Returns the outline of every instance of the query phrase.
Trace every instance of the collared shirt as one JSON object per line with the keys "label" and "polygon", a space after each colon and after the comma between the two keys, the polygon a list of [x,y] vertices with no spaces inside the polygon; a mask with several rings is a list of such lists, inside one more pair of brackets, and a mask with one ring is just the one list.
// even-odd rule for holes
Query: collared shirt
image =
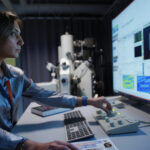
{"label": "collared shirt", "polygon": [[9,99],[5,97],[0,93],[0,150],[14,150],[19,143],[27,139],[24,139],[26,138],[11,133],[11,130],[16,122],[18,117],[19,102],[23,99],[20,97],[24,96],[30,98],[31,98],[32,102],[33,100],[41,104],[42,104],[59,107],[74,108],[77,102],[76,97],[74,96],[69,95],[60,93],[57,93],[53,91],[44,90],[44,89],[37,86],[36,85],[31,79],[27,78],[23,71],[20,69],[16,67],[10,65],[6,65],[3,61],[0,67],[3,69],[4,73],[4,77],[0,79],[0,83],[5,91],[8,93],[7,88],[4,83],[8,80],[10,81],[12,94],[13,96],[13,109],[11,112],[11,105]]}

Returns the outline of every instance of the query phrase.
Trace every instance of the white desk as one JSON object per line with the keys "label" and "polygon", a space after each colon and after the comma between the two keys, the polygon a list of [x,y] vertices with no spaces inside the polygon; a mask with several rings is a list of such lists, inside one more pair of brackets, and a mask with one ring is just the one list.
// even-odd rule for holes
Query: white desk
{"label": "white desk", "polygon": [[[59,114],[43,118],[39,116],[35,115],[30,112],[31,107],[35,106],[37,104],[33,103],[32,102],[14,128],[12,132],[16,134],[20,135],[35,141],[43,142],[47,142],[51,141],[56,140],[66,141],[65,136],[65,132],[63,122],[63,114]],[[118,135],[109,136],[109,137],[114,143],[118,148],[120,150],[149,150],[150,148],[150,124],[149,126],[143,125],[141,124],[138,132],[134,133]],[[76,109],[80,109],[81,112],[86,118],[89,123],[92,130],[95,135],[96,136],[87,140],[90,140],[95,139],[104,138],[108,137],[98,124],[96,122],[93,117],[92,113],[97,109],[91,106],[87,106],[87,107],[76,108]],[[125,105],[125,109],[121,109],[120,112],[126,113],[126,114],[131,116],[138,120],[149,121],[150,123],[150,114],[148,114],[130,106],[131,105]]]}

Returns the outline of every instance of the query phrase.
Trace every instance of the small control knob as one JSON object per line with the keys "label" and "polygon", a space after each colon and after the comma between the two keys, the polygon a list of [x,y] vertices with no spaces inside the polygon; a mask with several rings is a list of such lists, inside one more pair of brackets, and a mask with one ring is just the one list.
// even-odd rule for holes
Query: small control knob
{"label": "small control knob", "polygon": [[123,121],[122,120],[118,120],[118,124],[121,125],[123,124]]}
{"label": "small control knob", "polygon": [[98,114],[102,114],[102,112],[103,111],[99,110],[95,112]]}
{"label": "small control knob", "polygon": [[112,104],[113,106],[115,103],[115,101],[113,101]]}
{"label": "small control knob", "polygon": [[116,116],[116,112],[109,112],[108,117],[112,117]]}
{"label": "small control knob", "polygon": [[110,120],[107,116],[105,119],[106,122],[110,122]]}
{"label": "small control knob", "polygon": [[114,122],[110,122],[110,126],[112,127],[116,127],[115,126]]}

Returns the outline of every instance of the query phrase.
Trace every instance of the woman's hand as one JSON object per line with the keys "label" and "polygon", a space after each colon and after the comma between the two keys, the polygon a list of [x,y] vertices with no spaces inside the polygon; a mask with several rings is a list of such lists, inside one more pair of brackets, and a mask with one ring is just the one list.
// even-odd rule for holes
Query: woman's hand
{"label": "woman's hand", "polygon": [[54,141],[46,143],[40,143],[29,140],[25,141],[23,150],[77,150],[77,148],[73,145],[72,144],[60,141]]}
{"label": "woman's hand", "polygon": [[93,98],[89,98],[87,101],[88,105],[91,105],[95,107],[103,109],[106,113],[108,113],[112,110],[112,106],[111,105],[106,99],[104,96],[100,96],[102,97]]}

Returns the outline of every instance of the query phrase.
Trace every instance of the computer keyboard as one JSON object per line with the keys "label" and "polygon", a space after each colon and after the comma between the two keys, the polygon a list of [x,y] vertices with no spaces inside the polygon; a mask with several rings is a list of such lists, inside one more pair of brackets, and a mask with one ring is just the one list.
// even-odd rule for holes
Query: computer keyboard
{"label": "computer keyboard", "polygon": [[132,118],[124,114],[120,113],[118,109],[116,108],[109,114],[105,114],[107,113],[102,110],[99,110],[94,113],[94,116],[97,121],[106,133],[109,134],[109,135],[126,133],[135,132],[138,130],[139,121],[135,120]]}
{"label": "computer keyboard", "polygon": [[82,139],[86,138],[91,137],[94,135],[87,122],[86,121],[86,120],[79,110],[70,112],[64,114],[64,121],[65,129],[67,137],[67,141],[70,142],[76,141]]}

